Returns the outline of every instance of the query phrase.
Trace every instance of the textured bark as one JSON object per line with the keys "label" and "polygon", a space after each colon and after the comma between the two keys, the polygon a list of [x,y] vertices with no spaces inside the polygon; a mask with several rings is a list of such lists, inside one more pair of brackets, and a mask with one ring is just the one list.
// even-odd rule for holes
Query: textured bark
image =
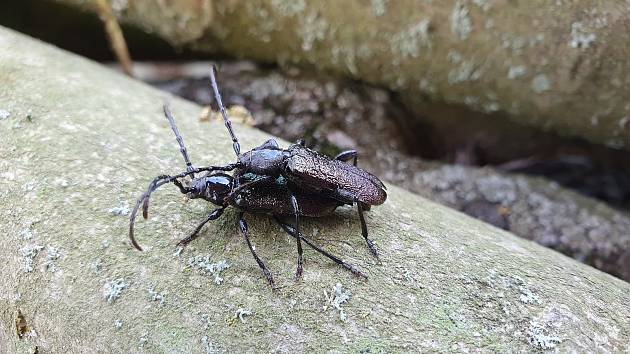
{"label": "textured bark", "polygon": [[[0,28],[0,74],[4,86],[0,94],[0,258],[9,264],[0,269],[0,352],[92,352],[296,351],[492,350],[500,351],[557,348],[561,350],[630,350],[630,285],[547,249],[391,186],[387,203],[369,212],[368,223],[373,238],[382,252],[382,264],[375,262],[364,246],[355,213],[345,207],[330,217],[305,222],[304,228],[313,240],[367,272],[369,280],[359,280],[308,249],[303,280],[294,281],[295,243],[267,218],[248,216],[254,243],[281,286],[272,293],[235,228],[234,210],[204,229],[203,236],[180,254],[173,254],[175,241],[183,237],[210,209],[206,203],[184,203],[174,188],[165,188],[155,195],[149,221],[138,223],[138,240],[148,249],[141,254],[131,248],[126,238],[127,217],[121,216],[155,174],[184,169],[171,133],[160,111],[161,102],[168,98],[195,163],[220,163],[233,159],[230,142],[219,122],[200,125],[195,121],[201,109],[80,58]],[[223,283],[215,284],[215,277],[199,269],[206,260],[188,258],[207,255],[212,263],[227,259],[230,267],[222,272]],[[237,124],[236,130],[246,148],[269,137],[264,134]],[[338,309],[331,306],[328,297],[337,282],[353,295]],[[23,339],[16,330],[16,317],[21,324]],[[242,322],[236,314],[248,314]]]}
{"label": "textured bark", "polygon": [[[264,61],[313,66],[384,86],[400,92],[422,111],[428,111],[427,102],[445,102],[462,105],[523,124],[556,131],[564,135],[578,136],[614,147],[627,147],[630,143],[630,61],[630,47],[626,38],[630,22],[629,3],[612,0],[564,1],[453,0],[443,1],[402,0],[296,1],[292,0],[172,1],[141,0],[117,2],[121,19],[157,34],[177,46],[184,46]],[[64,3],[88,7],[83,0],[60,0]],[[449,119],[466,124],[465,115]],[[427,117],[442,122],[450,117]]]}

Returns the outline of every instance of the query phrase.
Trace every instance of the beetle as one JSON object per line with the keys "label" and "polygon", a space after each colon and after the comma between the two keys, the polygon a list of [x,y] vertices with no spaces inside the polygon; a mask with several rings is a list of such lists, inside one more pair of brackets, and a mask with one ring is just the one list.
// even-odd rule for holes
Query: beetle
{"label": "beetle", "polygon": [[[274,178],[247,173],[241,174],[236,177],[224,173],[236,167],[232,165],[196,168],[191,163],[181,135],[176,126],[170,108],[165,104],[164,112],[175,135],[187,167],[186,171],[174,176],[160,175],[151,182],[146,192],[139,198],[130,215],[129,236],[132,244],[136,249],[143,251],[134,236],[134,226],[137,213],[141,207],[143,218],[148,219],[149,200],[152,193],[161,186],[168,183],[173,183],[190,199],[203,199],[218,206],[199,224],[190,235],[178,242],[178,246],[184,247],[199,236],[199,233],[205,224],[220,217],[228,206],[233,206],[240,209],[238,225],[252,254],[270,285],[274,286],[273,276],[257,254],[249,239],[248,227],[243,212],[271,214],[282,229],[293,237],[304,242],[315,250],[356,275],[367,278],[365,274],[352,265],[329,253],[307,239],[294,227],[281,220],[282,216],[293,215],[294,211],[291,197],[300,205],[299,216],[318,217],[330,214],[338,207],[345,204],[337,200],[317,193],[294,193],[289,190],[286,180],[282,177]],[[191,177],[190,181],[186,180],[187,175]],[[194,176],[204,172],[208,174]]]}
{"label": "beetle", "polygon": [[[368,236],[368,231],[363,212],[372,206],[384,203],[387,197],[385,185],[375,176],[357,166],[357,159],[358,155],[356,150],[350,150],[342,152],[332,159],[313,150],[306,148],[303,139],[285,149],[281,149],[276,141],[272,139],[249,151],[241,154],[240,149],[240,144],[234,132],[221,98],[216,78],[216,67],[213,65],[210,71],[211,86],[225,125],[231,138],[237,162],[226,166],[233,167],[235,176],[248,173],[275,178],[281,176],[286,179],[295,220],[295,229],[299,233],[299,223],[300,207],[296,194],[306,192],[325,196],[345,204],[356,204],[361,226],[362,234],[371,253],[378,259],[378,253],[373,243]],[[297,237],[298,262],[296,275],[300,275],[302,271],[302,251],[301,240]],[[350,160],[354,160],[352,165],[345,163]]]}
{"label": "beetle", "polygon": [[[177,179],[187,176],[203,171],[234,171],[230,185],[231,191],[226,205],[232,203],[241,193],[258,186],[268,186],[275,180],[281,187],[289,202],[284,199],[276,203],[277,208],[290,206],[295,222],[293,227],[296,234],[300,235],[299,216],[307,216],[300,210],[309,199],[318,198],[329,203],[356,205],[361,225],[362,234],[371,253],[378,259],[378,253],[373,243],[368,236],[368,231],[363,212],[372,206],[384,203],[387,197],[385,185],[375,176],[364,170],[357,167],[357,152],[353,150],[344,151],[332,159],[313,150],[306,148],[303,139],[287,149],[281,149],[275,140],[271,139],[249,151],[241,154],[239,142],[235,134],[220,95],[216,78],[216,68],[213,64],[210,73],[211,85],[226,128],[230,136],[237,161],[224,166],[212,166],[200,169],[195,169],[189,159],[181,137],[168,108],[165,105],[165,113],[174,132],[187,166],[187,171],[177,176],[159,176],[152,184],[155,189],[165,183],[174,182],[183,194],[192,193]],[[298,252],[296,276],[301,277],[303,266],[303,251],[300,237],[295,237]],[[242,176],[257,176],[241,185]],[[143,201],[143,216],[148,205],[148,196]],[[216,204],[221,201],[206,199]],[[352,166],[345,162],[353,160]],[[151,185],[147,194],[152,192]],[[251,205],[244,205],[245,210]],[[203,183],[199,182],[202,189]]]}

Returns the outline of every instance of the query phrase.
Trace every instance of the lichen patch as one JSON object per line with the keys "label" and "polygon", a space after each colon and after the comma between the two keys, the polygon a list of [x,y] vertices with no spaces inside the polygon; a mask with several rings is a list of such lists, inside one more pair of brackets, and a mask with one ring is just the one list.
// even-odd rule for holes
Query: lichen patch
{"label": "lichen patch", "polygon": [[189,267],[201,270],[206,273],[209,273],[214,276],[214,280],[215,284],[219,285],[223,282],[223,278],[221,276],[221,272],[230,267],[226,260],[222,260],[214,263],[210,261],[210,256],[208,255],[203,256],[199,255],[194,257],[190,257],[188,260],[188,265]]}
{"label": "lichen patch", "polygon": [[108,281],[103,287],[103,298],[110,304],[114,303],[120,296],[123,290],[127,288],[129,284],[125,282],[123,278],[119,278],[114,280]]}
{"label": "lichen patch", "polygon": [[451,13],[450,18],[451,30],[454,35],[460,40],[466,40],[472,30],[472,22],[469,15],[469,9],[463,1],[457,1]]}
{"label": "lichen patch", "polygon": [[431,48],[430,27],[431,23],[430,19],[423,19],[414,25],[400,32],[393,35],[391,43],[391,51],[395,54],[395,58],[399,57],[402,59],[411,58],[415,58],[419,56],[421,48]]}
{"label": "lichen patch", "polygon": [[339,318],[342,322],[347,320],[347,315],[341,305],[345,303],[351,298],[352,294],[350,291],[343,291],[341,283],[337,283],[333,288],[331,293],[329,296],[328,291],[324,290],[324,295],[328,303],[324,307],[325,311],[329,306],[339,312]]}
{"label": "lichen patch", "polygon": [[537,74],[539,75],[535,76],[531,83],[531,88],[535,93],[540,94],[550,90],[551,88],[551,80],[544,74]]}
{"label": "lichen patch", "polygon": [[45,247],[34,243],[30,243],[19,249],[19,255],[21,256],[22,264],[22,270],[27,273],[32,272],[33,268],[34,260],[37,254]]}
{"label": "lichen patch", "polygon": [[571,30],[569,43],[570,47],[578,49],[585,49],[590,47],[594,43],[597,38],[596,34],[591,30],[582,22],[574,22],[571,26]]}

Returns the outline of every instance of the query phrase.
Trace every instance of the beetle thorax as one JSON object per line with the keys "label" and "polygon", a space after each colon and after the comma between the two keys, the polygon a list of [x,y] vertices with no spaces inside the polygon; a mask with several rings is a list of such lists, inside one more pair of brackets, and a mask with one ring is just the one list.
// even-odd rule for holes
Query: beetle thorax
{"label": "beetle thorax", "polygon": [[242,164],[244,173],[250,172],[259,175],[278,176],[283,168],[284,162],[286,158],[286,151],[275,149],[257,149],[241,154],[238,161]]}

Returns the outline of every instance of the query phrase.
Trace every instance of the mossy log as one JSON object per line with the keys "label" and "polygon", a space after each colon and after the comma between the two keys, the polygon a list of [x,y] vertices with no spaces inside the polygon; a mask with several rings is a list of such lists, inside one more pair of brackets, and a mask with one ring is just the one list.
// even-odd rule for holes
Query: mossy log
{"label": "mossy log", "polygon": [[[285,0],[200,1],[196,0],[170,1],[139,0],[114,2],[121,19],[158,35],[175,45],[262,61],[312,66],[383,86],[399,92],[421,113],[431,110],[431,102],[461,105],[499,118],[554,131],[567,136],[579,136],[594,142],[616,147],[630,147],[630,60],[630,46],[625,36],[630,20],[630,9],[628,3],[613,0],[559,1],[452,0],[442,1],[396,0],[303,1]],[[468,124],[466,116],[450,117],[425,115],[437,123]],[[89,9],[90,4],[82,0],[55,0]]]}
{"label": "mossy log", "polygon": [[[0,204],[0,257],[5,263],[0,272],[0,352],[83,352],[408,351],[463,351],[467,350],[518,351],[555,348],[564,351],[630,351],[630,284],[540,246],[389,185],[389,201],[368,213],[368,226],[382,256],[377,263],[364,246],[355,212],[343,207],[332,216],[304,222],[307,237],[362,269],[370,278],[361,280],[307,249],[304,279],[295,281],[295,243],[266,216],[247,216],[255,248],[273,272],[279,287],[272,292],[236,229],[236,214],[233,210],[206,227],[201,238],[179,253],[173,245],[211,210],[207,203],[185,202],[175,188],[164,188],[154,195],[150,219],[137,225],[138,240],[147,248],[141,253],[131,247],[127,238],[128,208],[156,174],[183,171],[183,162],[161,110],[162,101],[169,100],[194,162],[200,165],[234,160],[230,142],[220,122],[198,123],[200,108],[80,58],[6,29],[0,29]],[[270,136],[238,124],[235,129],[245,147],[251,147]]]}

